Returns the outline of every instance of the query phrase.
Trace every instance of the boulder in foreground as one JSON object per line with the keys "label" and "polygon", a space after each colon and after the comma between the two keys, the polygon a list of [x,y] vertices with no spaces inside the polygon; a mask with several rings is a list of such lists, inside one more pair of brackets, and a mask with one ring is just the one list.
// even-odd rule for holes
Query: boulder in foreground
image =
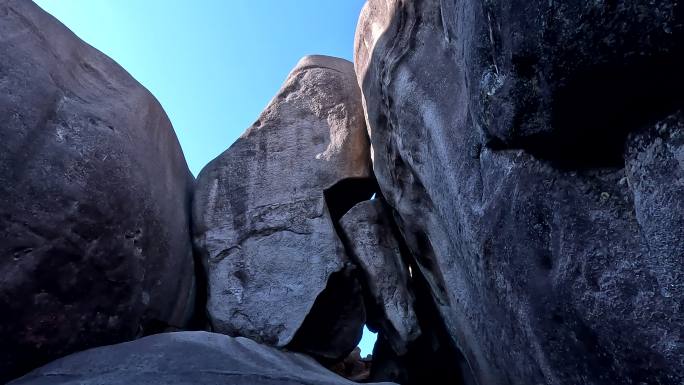
{"label": "boulder in foreground", "polygon": [[285,352],[241,337],[235,338],[207,332],[179,332],[158,334],[130,342],[80,352],[56,361],[34,371],[25,376],[10,383],[12,385],[66,385],[87,384],[110,385],[211,385],[220,384],[243,385],[351,385],[355,383],[330,372],[308,356],[299,353]]}

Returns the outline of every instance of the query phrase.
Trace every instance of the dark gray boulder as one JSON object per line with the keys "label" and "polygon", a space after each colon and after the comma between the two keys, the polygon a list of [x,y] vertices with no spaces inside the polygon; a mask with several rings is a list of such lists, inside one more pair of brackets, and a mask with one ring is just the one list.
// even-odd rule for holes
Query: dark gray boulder
{"label": "dark gray boulder", "polygon": [[194,276],[189,223],[189,208],[193,181],[168,118],[154,97],[113,61],[77,38],[72,32],[29,0],[0,0],[0,294],[0,382],[23,373],[50,360],[85,348],[124,341],[170,326],[183,327],[193,310]]}
{"label": "dark gray boulder", "polygon": [[397,213],[398,223],[421,273],[425,276],[448,330],[479,384],[681,384],[684,380],[684,263],[684,144],[682,137],[681,89],[684,82],[684,4],[674,1],[489,1],[485,2],[370,0],[362,14],[357,32],[355,64],[364,97],[374,157],[374,171],[384,196]]}
{"label": "dark gray boulder", "polygon": [[393,221],[380,198],[359,203],[343,216],[339,222],[349,251],[362,273],[363,281],[368,288],[374,306],[380,313],[377,317],[378,328],[391,345],[396,354],[403,355],[407,353],[408,345],[420,335],[421,331],[414,309],[414,296],[410,286],[410,275],[409,268],[402,258],[399,241],[395,238]]}
{"label": "dark gray boulder", "polygon": [[180,332],[158,334],[130,342],[88,350],[60,359],[34,371],[25,376],[10,383],[14,385],[66,385],[87,384],[110,385],[153,385],[157,384],[200,385],[228,384],[233,385],[351,385],[355,383],[328,371],[313,359],[303,354],[281,351],[241,337],[233,338],[224,335],[205,332]]}
{"label": "dark gray boulder", "polygon": [[[203,169],[198,177],[193,206],[194,241],[204,263],[208,278],[208,314],[214,331],[235,336],[243,336],[279,347],[290,343],[326,287],[332,275],[350,269],[349,260],[335,230],[334,221],[339,204],[329,207],[327,195],[342,183],[369,180],[371,173],[369,147],[360,95],[352,63],[345,60],[322,56],[310,56],[302,59],[288,77],[284,85],[259,118],[232,146]],[[346,296],[329,296],[342,300],[320,306],[330,324],[312,325],[319,330],[338,330],[334,324],[340,322],[342,313],[360,312],[362,317],[350,317],[357,325],[338,325],[349,332],[337,340],[344,345],[330,346],[337,358],[344,358],[356,345],[361,336],[363,321],[362,301],[351,288]],[[321,354],[325,349],[319,346],[314,349]],[[355,191],[346,191],[346,196],[354,196]]]}

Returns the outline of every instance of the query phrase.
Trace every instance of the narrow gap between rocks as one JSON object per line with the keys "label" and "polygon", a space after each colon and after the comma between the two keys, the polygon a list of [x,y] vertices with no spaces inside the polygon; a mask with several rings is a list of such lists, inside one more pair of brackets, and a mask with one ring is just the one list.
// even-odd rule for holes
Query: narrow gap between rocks
{"label": "narrow gap between rocks", "polygon": [[[369,377],[371,364],[370,359],[361,356],[361,351],[358,344],[361,339],[367,320],[364,287],[361,271],[351,261],[343,270],[331,275],[325,289],[317,298],[311,310],[292,340],[288,345],[288,349],[306,353],[314,357],[322,364],[338,374],[355,381],[364,381]],[[374,178],[349,178],[340,181],[324,191],[324,199],[336,233],[341,240],[342,231],[339,224],[340,219],[356,204],[370,199],[380,190]],[[336,346],[340,348],[331,350],[329,346]]]}
{"label": "narrow gap between rocks", "polygon": [[[185,330],[197,331],[198,330],[213,330],[206,310],[208,294],[208,279],[202,262],[205,258],[193,242],[191,250],[191,256],[193,260],[193,268],[194,274],[193,291],[187,307],[188,314],[185,314],[186,325],[182,328],[157,319],[146,320],[141,326],[139,333],[138,338],[155,334]],[[191,199],[186,200],[186,215],[190,218],[192,217],[191,208]],[[190,235],[194,234],[192,226],[192,221],[190,221]]]}
{"label": "narrow gap between rocks", "polygon": [[[379,328],[385,312],[376,305],[360,270],[352,263],[340,272],[331,275],[325,290],[321,293],[287,349],[308,353],[331,370],[353,381],[362,382],[394,381],[402,385],[432,384],[437,385],[472,385],[467,364],[463,355],[454,345],[438,310],[438,306],[427,282],[417,265],[395,221],[391,219],[391,231],[399,242],[401,255],[410,273],[410,284],[416,299],[414,307],[423,334],[408,345],[408,353],[400,356],[395,353],[388,339]],[[350,251],[349,241],[342,230],[339,221],[352,207],[361,202],[373,199],[385,201],[374,179],[353,178],[343,180],[324,191],[325,202],[338,235],[353,262],[354,258]],[[331,341],[340,346],[346,346],[348,350],[328,351]],[[364,354],[358,344],[362,341]],[[372,349],[372,353],[365,350]]]}
{"label": "narrow gap between rocks", "polygon": [[[438,309],[438,304],[433,294],[427,279],[417,264],[417,258],[410,250],[395,217],[391,222],[392,230],[399,244],[402,257],[410,273],[410,280],[412,289],[415,296],[414,310],[423,334],[409,346],[408,353],[402,357],[395,356],[386,358],[390,363],[385,370],[404,369],[403,378],[393,380],[404,385],[420,385],[424,384],[441,385],[476,385],[473,375],[463,354],[455,345]],[[378,346],[377,358],[381,359],[383,354],[387,354],[388,347]]]}
{"label": "narrow gap between rocks", "polygon": [[[390,381],[405,385],[420,385],[429,383],[435,385],[473,385],[469,368],[463,355],[454,345],[438,310],[438,306],[426,278],[417,267],[416,259],[410,251],[402,234],[395,220],[389,218],[391,232],[399,243],[401,256],[410,274],[410,286],[416,298],[414,308],[423,334],[408,345],[408,352],[401,356],[396,354],[389,341],[389,336],[383,336],[380,326],[385,312],[375,304],[366,282],[360,277],[363,288],[367,331],[376,332],[371,358],[365,367],[369,371],[363,378],[355,376],[353,371],[345,373],[348,378],[355,380],[378,382]],[[326,191],[326,200],[339,237],[344,245],[350,258],[354,257],[345,234],[340,228],[339,221],[354,205],[369,199],[379,199],[387,209],[394,214],[392,210],[386,202],[375,180],[352,180],[342,181]],[[360,368],[359,360],[364,361],[357,349],[347,360],[347,368]]]}
{"label": "narrow gap between rocks", "polygon": [[[357,204],[364,201],[376,199],[380,192],[379,187],[375,178],[349,178],[339,182],[324,191],[325,201],[328,208],[335,227],[336,233],[344,245],[348,256],[351,253],[347,246],[344,233],[340,227],[340,221],[343,216]],[[372,352],[377,340],[377,332],[370,331],[366,323],[363,329],[362,337],[358,347],[360,358],[365,360],[369,354],[372,358]],[[367,297],[365,301],[366,308],[369,300]],[[366,286],[365,282],[362,282],[362,286]],[[363,293],[366,298],[368,293]]]}
{"label": "narrow gap between rocks", "polygon": [[203,263],[204,258],[199,249],[193,246],[193,252],[195,276],[195,289],[196,291],[193,315],[188,326],[189,330],[213,330],[213,326],[207,313],[208,287],[208,278]]}

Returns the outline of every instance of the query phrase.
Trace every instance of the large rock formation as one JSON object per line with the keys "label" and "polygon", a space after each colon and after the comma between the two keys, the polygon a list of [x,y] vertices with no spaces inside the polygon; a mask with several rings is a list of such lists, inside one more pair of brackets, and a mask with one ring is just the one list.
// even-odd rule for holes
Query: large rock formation
{"label": "large rock formation", "polygon": [[[189,210],[193,181],[168,119],[155,99],[115,63],[83,42],[30,1],[0,0],[0,252],[0,383],[49,360],[94,346],[119,342],[186,324],[194,308],[205,308],[204,294],[195,305],[192,242],[203,263],[200,293],[207,279],[209,324],[215,331],[258,341],[201,332],[164,334],[71,355],[33,372],[14,384],[214,384],[350,384],[312,360],[359,379],[394,380],[403,384],[528,385],[681,385],[684,381],[684,108],[684,5],[676,1],[421,0],[368,0],[358,23],[354,63],[318,55],[302,59],[258,120],[238,141],[202,171],[195,189],[191,243]],[[363,324],[380,331],[371,364],[350,353],[359,341]]]}
{"label": "large rock formation", "polygon": [[114,62],[86,44],[31,1],[0,0],[0,256],[0,383],[59,356],[90,347],[124,341],[169,325],[182,327],[192,310],[194,277],[189,225],[189,204],[193,180],[168,119],[155,98]]}
{"label": "large rock formation", "polygon": [[684,380],[684,263],[684,142],[682,138],[681,89],[684,82],[684,4],[667,0],[649,4],[637,1],[560,2],[536,0],[469,2],[450,0],[370,0],[363,11],[357,32],[355,65],[363,93],[374,156],[374,170],[384,196],[397,212],[399,226],[422,274],[426,277],[454,343],[460,348],[479,384],[681,384]]}
{"label": "large rock formation", "polygon": [[13,385],[72,385],[81,384],[118,385],[160,385],[164,384],[197,385],[229,384],[234,385],[351,385],[356,384],[325,369],[313,359],[302,354],[281,351],[241,337],[233,338],[223,335],[204,332],[180,332],[154,335],[136,341],[94,349],[75,354],[46,365],[11,383]]}
{"label": "large rock formation", "polygon": [[409,344],[419,336],[421,331],[414,309],[414,297],[410,287],[410,272],[402,258],[399,241],[395,239],[393,221],[380,198],[359,203],[343,216],[340,221],[340,227],[349,250],[363,274],[363,278],[373,302],[367,305],[375,308],[379,314],[375,317],[376,326],[391,345],[396,354],[403,355],[407,353]]}
{"label": "large rock formation", "polygon": [[[248,337],[280,348],[290,343],[312,308],[334,273],[350,276],[349,261],[333,225],[338,211],[344,212],[354,203],[355,195],[372,195],[365,186],[371,174],[368,142],[360,96],[352,64],[344,60],[320,56],[304,57],[291,73],[282,88],[256,122],[225,152],[204,168],[198,178],[193,206],[194,240],[205,264],[208,278],[208,315],[215,331]],[[330,295],[332,303],[320,304],[322,315],[330,324],[313,323],[314,330],[347,330],[330,353],[343,359],[360,340],[364,318],[360,290],[345,289],[346,295]],[[346,324],[336,329],[342,313],[361,313],[361,317],[347,317],[357,325]],[[339,185],[348,186],[341,198],[337,192]],[[316,353],[324,353],[325,347],[315,347]],[[326,198],[336,203],[328,206]],[[341,285],[350,282],[342,278]]]}

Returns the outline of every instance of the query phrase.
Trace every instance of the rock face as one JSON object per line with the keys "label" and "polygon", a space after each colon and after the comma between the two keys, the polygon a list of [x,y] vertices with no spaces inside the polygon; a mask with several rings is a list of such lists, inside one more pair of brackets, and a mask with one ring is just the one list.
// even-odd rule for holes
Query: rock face
{"label": "rock face", "polygon": [[194,301],[194,277],[189,222],[189,210],[193,180],[170,123],[156,99],[118,65],[77,38],[73,33],[30,1],[2,0],[0,4],[0,256],[0,313],[4,315],[0,327],[0,383],[57,357],[89,347],[124,341],[169,325],[182,326],[187,320]]}
{"label": "rock face", "polygon": [[191,385],[211,385],[215,384],[248,385],[351,385],[356,384],[325,369],[313,359],[302,354],[283,352],[241,337],[233,338],[223,335],[204,332],[180,332],[154,335],[136,341],[94,349],[75,354],[46,365],[11,383],[13,385],[74,385],[79,384],[122,385],[164,384]]}
{"label": "rock face", "polygon": [[327,364],[335,363],[344,358],[358,345],[363,333],[363,327],[367,320],[363,288],[358,272],[353,266],[349,265],[342,270],[332,274],[328,280],[325,290],[317,297],[311,310],[287,346],[288,349],[309,354]]}
{"label": "rock face", "polygon": [[[333,274],[347,269],[348,261],[343,246],[336,233],[331,212],[340,208],[326,205],[327,191],[335,191],[338,184],[366,180],[372,175],[369,159],[369,148],[360,96],[352,64],[341,59],[319,56],[304,57],[289,76],[282,88],[256,122],[225,152],[203,169],[198,178],[193,206],[194,240],[205,264],[208,278],[208,312],[214,331],[247,337],[279,347],[287,345],[300,327]],[[361,337],[362,322],[347,339],[340,357],[347,356]],[[341,299],[362,305],[362,301],[350,295]],[[334,325],[314,325],[321,330],[335,330]],[[338,302],[338,308],[350,307]]]}
{"label": "rock face", "polygon": [[379,322],[378,327],[397,355],[407,354],[408,345],[420,335],[420,328],[413,308],[414,298],[409,285],[409,270],[402,258],[399,243],[392,231],[393,227],[392,220],[380,198],[359,203],[343,216],[340,222],[348,247],[364,276],[364,280],[374,301],[373,306],[382,313],[376,317]]}
{"label": "rock face", "polygon": [[679,384],[684,382],[684,263],[684,142],[682,138],[682,97],[684,50],[684,5],[672,0],[647,5],[636,1],[558,2],[524,0],[487,2],[370,0],[362,13],[357,32],[355,63],[364,98],[374,156],[374,171],[383,194],[397,213],[399,225],[421,273],[425,276],[454,343],[461,349],[476,380],[481,384]]}

